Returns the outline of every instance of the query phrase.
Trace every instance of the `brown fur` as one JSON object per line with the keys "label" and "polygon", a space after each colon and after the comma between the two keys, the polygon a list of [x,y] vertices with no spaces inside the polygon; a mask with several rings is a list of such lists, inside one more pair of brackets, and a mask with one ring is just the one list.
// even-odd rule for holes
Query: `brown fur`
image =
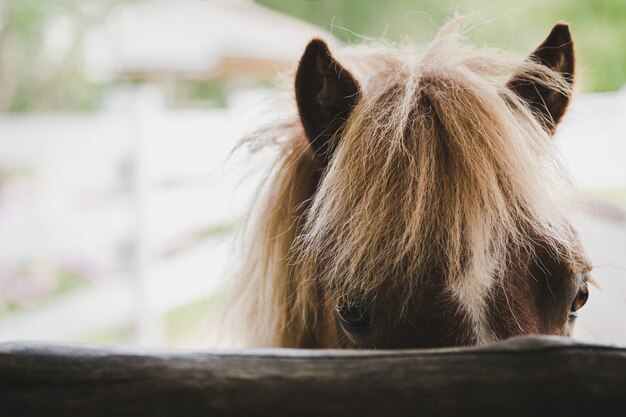
{"label": "brown fur", "polygon": [[[238,342],[248,346],[341,347],[419,347],[483,343],[520,333],[567,333],[569,305],[580,275],[588,269],[577,238],[561,212],[557,197],[565,181],[549,137],[565,110],[571,94],[573,75],[573,54],[568,30],[558,27],[527,61],[510,57],[498,51],[472,49],[461,38],[459,19],[448,23],[419,57],[405,51],[373,46],[346,50],[341,59],[335,59],[324,42],[315,39],[306,49],[296,76],[296,100],[300,115],[256,135],[278,146],[277,160],[251,212],[242,265],[232,294],[230,329],[239,328]],[[358,306],[375,315],[375,324],[363,334],[351,334],[338,325],[335,307]]]}
{"label": "brown fur", "polygon": [[[565,113],[569,99],[569,95],[557,90],[554,90],[533,82],[532,74],[522,73],[516,75],[507,85],[526,100],[539,117],[539,119],[551,133]],[[574,69],[575,65],[573,43],[567,24],[559,23],[553,29],[546,39],[529,58],[535,62],[545,65],[561,74],[566,82],[573,86],[574,80]]]}

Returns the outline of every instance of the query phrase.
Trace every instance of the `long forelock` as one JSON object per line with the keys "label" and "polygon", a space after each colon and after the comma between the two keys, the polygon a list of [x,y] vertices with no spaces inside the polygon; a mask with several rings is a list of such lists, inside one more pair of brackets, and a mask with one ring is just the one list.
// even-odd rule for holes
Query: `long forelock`
{"label": "long forelock", "polygon": [[[309,273],[351,299],[375,294],[384,285],[398,287],[405,296],[399,303],[404,306],[417,295],[423,279],[439,274],[477,329],[485,329],[485,306],[489,292],[509,263],[514,248],[532,253],[538,236],[551,252],[568,257],[576,242],[555,200],[558,188],[566,183],[548,135],[523,101],[507,88],[502,80],[520,68],[520,60],[508,60],[499,52],[469,49],[453,31],[444,33],[424,53],[420,61],[408,62],[396,55],[387,55],[375,80],[365,80],[363,96],[337,140],[336,152],[312,201],[304,229],[297,243],[298,261],[310,266]],[[559,90],[565,90],[562,78],[546,68],[527,61],[524,65],[537,76],[536,81]],[[488,331],[476,330],[478,340],[490,341]]]}

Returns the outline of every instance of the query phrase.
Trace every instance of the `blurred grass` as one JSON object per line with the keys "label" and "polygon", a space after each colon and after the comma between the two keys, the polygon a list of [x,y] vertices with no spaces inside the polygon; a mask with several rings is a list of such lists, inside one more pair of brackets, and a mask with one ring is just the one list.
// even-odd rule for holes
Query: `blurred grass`
{"label": "blurred grass", "polygon": [[569,0],[501,0],[497,3],[486,0],[389,0],[384,2],[377,0],[254,0],[258,3],[288,14],[325,28],[344,41],[354,42],[362,36],[394,40],[409,39],[422,45],[432,39],[439,26],[457,12],[463,14],[477,13],[478,27],[468,35],[476,41],[508,50],[524,53],[529,52],[542,41],[556,21],[563,20],[569,22],[576,42],[579,61],[581,88],[587,91],[611,91],[619,89],[626,81],[626,49],[622,46],[626,37],[626,0],[612,0],[577,1]]}
{"label": "blurred grass", "polygon": [[584,195],[589,198],[600,201],[613,204],[626,210],[626,189],[607,189],[605,190],[592,190],[584,192]]}
{"label": "blurred grass", "polygon": [[[19,310],[35,308],[53,296],[60,296],[89,285],[93,282],[85,272],[76,270],[60,265],[49,265],[44,261],[43,266],[36,260],[31,260],[15,266],[15,270],[9,272],[8,276],[4,277],[3,290],[0,294],[0,314],[11,313]],[[24,294],[21,287],[27,287],[32,290]]]}
{"label": "blurred grass", "polygon": [[101,330],[86,336],[80,341],[82,343],[104,345],[114,345],[128,343],[131,339],[132,331],[130,327],[128,328],[121,328],[109,329]]}
{"label": "blurred grass", "polygon": [[216,325],[219,308],[225,297],[225,292],[222,290],[213,293],[196,301],[173,310],[168,313],[165,319],[166,331],[169,345],[175,346],[188,345],[196,345],[201,344],[209,336],[213,326]]}
{"label": "blurred grass", "polygon": [[[218,310],[225,297],[225,291],[218,291],[170,311],[164,316],[166,344],[170,346],[208,346],[207,340],[217,321]],[[133,331],[131,325],[122,328],[104,329],[87,335],[79,341],[82,343],[112,345],[132,343]]]}

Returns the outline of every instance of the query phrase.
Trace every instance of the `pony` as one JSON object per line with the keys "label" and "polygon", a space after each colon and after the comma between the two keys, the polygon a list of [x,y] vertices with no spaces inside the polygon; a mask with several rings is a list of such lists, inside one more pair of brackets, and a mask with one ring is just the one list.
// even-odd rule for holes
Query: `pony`
{"label": "pony", "polygon": [[270,146],[277,156],[252,205],[244,227],[244,244],[228,307],[227,327],[241,346],[316,348],[419,348],[485,344],[513,336],[532,334],[570,335],[578,310],[586,303],[591,265],[575,232],[566,217],[560,199],[569,184],[551,138],[571,99],[574,82],[575,51],[568,24],[558,22],[536,50],[522,59],[495,49],[474,47],[462,36],[463,22],[456,18],[442,26],[434,40],[419,52],[386,45],[368,45],[331,49],[323,39],[311,39],[298,64],[293,83],[294,111],[253,135],[256,146]]}

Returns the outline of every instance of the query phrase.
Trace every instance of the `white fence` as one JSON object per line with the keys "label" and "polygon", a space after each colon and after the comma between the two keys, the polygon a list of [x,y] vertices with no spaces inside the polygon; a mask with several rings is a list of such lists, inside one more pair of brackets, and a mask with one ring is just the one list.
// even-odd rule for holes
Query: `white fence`
{"label": "white fence", "polygon": [[[137,343],[162,343],[161,316],[168,310],[200,298],[215,289],[223,278],[230,247],[229,234],[213,232],[231,228],[240,216],[254,181],[242,182],[245,172],[237,163],[227,164],[227,156],[243,133],[258,123],[258,105],[238,105],[235,110],[164,110],[158,90],[143,88],[118,96],[109,111],[96,114],[37,114],[21,116],[5,116],[0,119],[0,170],[16,178],[3,186],[0,198],[0,295],[12,294],[22,286],[45,286],[46,274],[69,266],[82,271],[94,281],[92,285],[18,311],[0,314],[0,340],[29,338],[73,340],[100,329],[135,324]],[[28,272],[16,275],[15,271],[23,263],[32,264]]]}
{"label": "white fence", "polygon": [[624,164],[624,159],[626,155],[626,87],[616,93],[587,94],[579,97],[574,101],[557,133],[557,140],[571,176],[574,182],[580,189],[587,190],[614,189],[626,189],[626,168]]}
{"label": "white fence", "polygon": [[[208,295],[223,281],[230,252],[231,233],[214,233],[232,227],[244,210],[255,180],[241,184],[243,177],[262,168],[226,162],[227,155],[241,136],[265,117],[261,98],[243,102],[225,110],[165,110],[158,90],[143,88],[119,96],[108,111],[94,114],[39,114],[0,117],[0,174],[6,179],[0,182],[0,300],[7,294],[27,294],[34,285],[46,288],[48,271],[69,266],[88,275],[93,283],[22,309],[0,313],[0,340],[23,339],[76,340],[101,329],[129,326],[134,328],[137,344],[163,344],[163,315],[170,310]],[[585,96],[573,108],[557,139],[576,183],[583,189],[626,189],[626,171],[622,160],[626,155],[626,93]],[[619,294],[626,285],[615,283],[615,276],[626,277],[626,226],[622,223],[585,217],[580,218],[582,233],[597,262],[618,267],[601,270],[608,296],[626,313],[626,302],[620,303]],[[605,324],[616,312],[592,297],[593,311]],[[610,327],[589,334],[602,337],[616,330]],[[626,327],[622,325],[619,340],[626,341]]]}

